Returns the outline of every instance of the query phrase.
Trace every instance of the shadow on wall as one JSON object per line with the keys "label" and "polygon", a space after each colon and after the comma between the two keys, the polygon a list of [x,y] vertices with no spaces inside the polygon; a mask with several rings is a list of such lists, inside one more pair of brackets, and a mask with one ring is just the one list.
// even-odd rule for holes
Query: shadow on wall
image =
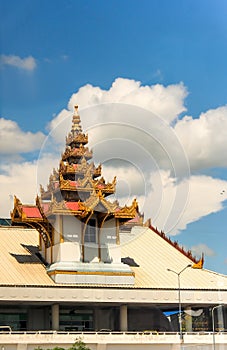
{"label": "shadow on wall", "polygon": [[168,319],[162,312],[162,311],[157,308],[148,308],[150,309],[144,308],[129,308],[128,311],[128,330],[131,331],[135,331],[133,330],[140,331],[148,330],[157,331],[173,331],[173,330],[170,323]]}

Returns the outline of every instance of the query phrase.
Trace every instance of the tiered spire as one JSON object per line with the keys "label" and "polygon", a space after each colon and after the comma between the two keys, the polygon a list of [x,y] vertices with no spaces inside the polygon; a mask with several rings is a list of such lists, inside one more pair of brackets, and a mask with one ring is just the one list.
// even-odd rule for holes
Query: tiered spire
{"label": "tiered spire", "polygon": [[81,122],[80,117],[78,113],[78,105],[75,105],[74,108],[73,120],[71,132],[73,136],[78,135],[76,134],[82,133]]}
{"label": "tiered spire", "polygon": [[41,186],[41,200],[50,200],[53,202],[48,209],[49,216],[52,211],[61,210],[61,211],[76,208],[75,214],[79,215],[81,206],[75,205],[68,205],[67,202],[76,203],[80,202],[84,204],[83,211],[83,216],[85,206],[88,213],[92,206],[92,211],[98,202],[102,202],[103,211],[108,211],[112,216],[128,219],[135,217],[137,205],[135,207],[135,202],[129,207],[124,207],[123,211],[116,202],[114,204],[106,200],[106,197],[115,193],[116,187],[116,176],[111,183],[106,183],[104,178],[101,175],[101,164],[97,168],[93,162],[88,162],[92,157],[92,152],[86,145],[88,142],[88,136],[84,134],[82,130],[80,117],[78,111],[78,106],[75,106],[74,113],[72,119],[72,124],[71,131],[66,138],[66,146],[60,162],[59,170],[57,171],[54,169],[52,174],[49,179],[49,183],[46,192]]}
{"label": "tiered spire", "polygon": [[[91,241],[96,244],[97,253],[96,257],[101,261],[111,263],[111,261],[119,261],[120,257],[115,256],[111,257],[110,252],[102,257],[102,251],[101,246],[103,237],[106,237],[104,245],[109,243],[119,245],[120,240],[119,231],[119,226],[134,218],[138,213],[138,205],[135,199],[130,206],[120,207],[117,201],[111,202],[106,198],[115,192],[116,186],[116,177],[114,177],[112,182],[106,183],[105,179],[101,176],[101,164],[97,167],[90,160],[92,157],[92,151],[86,145],[88,142],[88,136],[84,134],[82,129],[77,105],[72,118],[72,128],[66,139],[66,145],[60,161],[59,169],[53,171],[49,178],[49,182],[46,189],[41,186],[40,190],[41,196],[37,198],[36,205],[28,208],[20,203],[15,203],[15,207],[12,215],[12,221],[16,223],[26,224],[30,227],[31,225],[39,231],[44,243],[45,249],[42,244],[41,250],[49,263],[55,263],[59,256],[54,254],[58,249],[67,250],[67,245],[63,245],[69,236],[75,235],[74,243],[72,243],[72,256],[68,258],[72,262],[75,258],[79,263],[84,263],[91,258],[89,250],[86,250],[86,243]],[[77,252],[77,258],[73,254],[76,243],[80,247]],[[79,266],[73,266],[71,272],[73,275]],[[120,264],[117,274],[122,273],[122,265]],[[71,218],[72,216],[78,219],[72,224]],[[132,279],[133,273],[128,271],[129,278]],[[55,265],[54,269],[56,276],[58,273]],[[110,237],[115,237],[115,243],[114,243]],[[46,250],[52,247],[48,254]],[[106,234],[110,229],[111,235]],[[58,244],[63,244],[59,249]],[[48,273],[53,273],[52,269]]]}
{"label": "tiered spire", "polygon": [[81,122],[80,117],[78,113],[78,105],[74,106],[74,112],[72,120],[72,124],[71,131],[66,138],[66,146],[73,148],[79,145],[80,144],[84,145],[88,143],[88,135],[85,135],[82,131]]}

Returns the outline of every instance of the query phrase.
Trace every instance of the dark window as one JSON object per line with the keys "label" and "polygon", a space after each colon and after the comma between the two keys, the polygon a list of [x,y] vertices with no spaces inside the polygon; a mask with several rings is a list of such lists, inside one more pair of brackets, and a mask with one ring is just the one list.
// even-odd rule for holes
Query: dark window
{"label": "dark window", "polygon": [[96,220],[94,219],[90,219],[88,222],[86,229],[85,236],[85,242],[90,243],[96,243]]}

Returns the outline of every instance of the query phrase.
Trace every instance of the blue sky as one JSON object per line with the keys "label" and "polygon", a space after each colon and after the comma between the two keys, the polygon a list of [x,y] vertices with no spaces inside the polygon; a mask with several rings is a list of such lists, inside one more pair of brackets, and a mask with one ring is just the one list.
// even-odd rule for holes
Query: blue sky
{"label": "blue sky", "polygon": [[[227,231],[227,212],[225,199],[227,175],[226,131],[227,115],[226,107],[227,101],[227,4],[225,0],[212,1],[208,0],[190,1],[175,0],[129,1],[59,1],[15,1],[7,0],[0,3],[1,58],[0,69],[0,95],[1,99],[0,112],[2,120],[1,131],[1,161],[0,173],[4,195],[8,197],[15,188],[12,179],[12,168],[18,177],[32,176],[37,157],[44,138],[53,127],[54,121],[60,120],[64,109],[70,109],[70,100],[78,102],[81,106],[91,105],[88,99],[88,83],[97,104],[116,102],[116,89],[121,102],[130,103],[136,100],[139,107],[148,109],[149,104],[141,87],[150,87],[148,93],[154,101],[158,94],[151,88],[159,84],[163,98],[156,103],[164,104],[171,110],[172,116],[168,121],[169,127],[173,127],[186,151],[190,163],[191,173],[190,183],[194,196],[189,203],[194,210],[189,209],[184,221],[178,228],[177,240],[196,253],[205,250],[205,267],[223,273],[227,273],[226,237]],[[129,85],[138,92],[131,100],[124,97]],[[150,110],[168,119],[168,113],[160,107]],[[24,199],[32,201],[32,189]],[[163,174],[168,170],[160,167],[162,174],[161,179],[166,178]],[[167,180],[163,187],[173,189]],[[114,91],[110,88],[115,81],[117,86]],[[203,150],[202,159],[198,157],[199,150]],[[4,207],[4,201],[1,197],[0,209]],[[180,123],[186,116],[192,119]],[[17,140],[13,147],[8,147],[13,141]],[[137,90],[134,81],[140,82]],[[24,188],[20,181],[20,192]],[[109,90],[108,99],[104,94]],[[94,86],[100,89],[98,93]],[[2,209],[1,215],[6,215]],[[204,195],[204,202],[200,201]],[[18,138],[12,138],[17,134]]]}

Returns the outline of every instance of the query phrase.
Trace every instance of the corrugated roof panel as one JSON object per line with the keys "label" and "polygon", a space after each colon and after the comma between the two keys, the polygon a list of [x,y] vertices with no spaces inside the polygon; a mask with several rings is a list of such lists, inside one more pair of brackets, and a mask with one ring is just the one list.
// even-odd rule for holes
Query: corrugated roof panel
{"label": "corrugated roof panel", "polygon": [[0,257],[2,258],[2,262],[0,265],[0,284],[17,284],[21,285],[32,284],[36,285],[51,284],[55,284],[49,277],[46,273],[46,270],[42,263],[19,263],[16,255],[28,257],[32,254],[21,244],[33,246],[37,246],[39,241],[39,233],[35,230],[31,229],[27,229],[15,227],[5,227],[0,229],[1,240],[0,251]]}
{"label": "corrugated roof panel", "polygon": [[[128,243],[122,246],[122,257],[128,257],[133,258],[140,267],[132,267],[133,271],[135,272],[136,286],[146,288],[178,288],[177,274],[166,270],[170,269],[178,273],[189,264],[193,264],[193,262],[170,244],[150,229],[147,229],[143,234],[138,236]],[[180,281],[181,283],[181,288],[208,289],[227,288],[227,276],[223,275],[203,269],[197,269],[187,268],[181,275]]]}
{"label": "corrugated roof panel", "polygon": [[[134,288],[178,288],[177,274],[167,271],[167,268],[179,273],[184,267],[193,262],[157,234],[150,229],[143,229],[141,234],[134,235],[131,241],[122,245],[121,249],[122,253],[122,257],[131,257],[139,267],[130,267],[135,273],[135,284]],[[28,260],[32,253],[25,247],[30,246],[37,247],[39,240],[39,233],[35,230],[16,227],[0,227],[0,238],[1,242],[0,249],[0,285],[35,285],[50,286],[55,284],[51,278],[47,275],[45,267],[41,262],[27,260],[27,263],[19,263],[20,259]],[[214,289],[227,290],[227,276],[203,269],[197,269],[187,268],[181,275],[181,288],[198,289]],[[99,285],[93,285],[93,287],[103,287]],[[125,287],[119,285],[120,289]],[[127,287],[125,288],[133,288],[133,286]]]}

